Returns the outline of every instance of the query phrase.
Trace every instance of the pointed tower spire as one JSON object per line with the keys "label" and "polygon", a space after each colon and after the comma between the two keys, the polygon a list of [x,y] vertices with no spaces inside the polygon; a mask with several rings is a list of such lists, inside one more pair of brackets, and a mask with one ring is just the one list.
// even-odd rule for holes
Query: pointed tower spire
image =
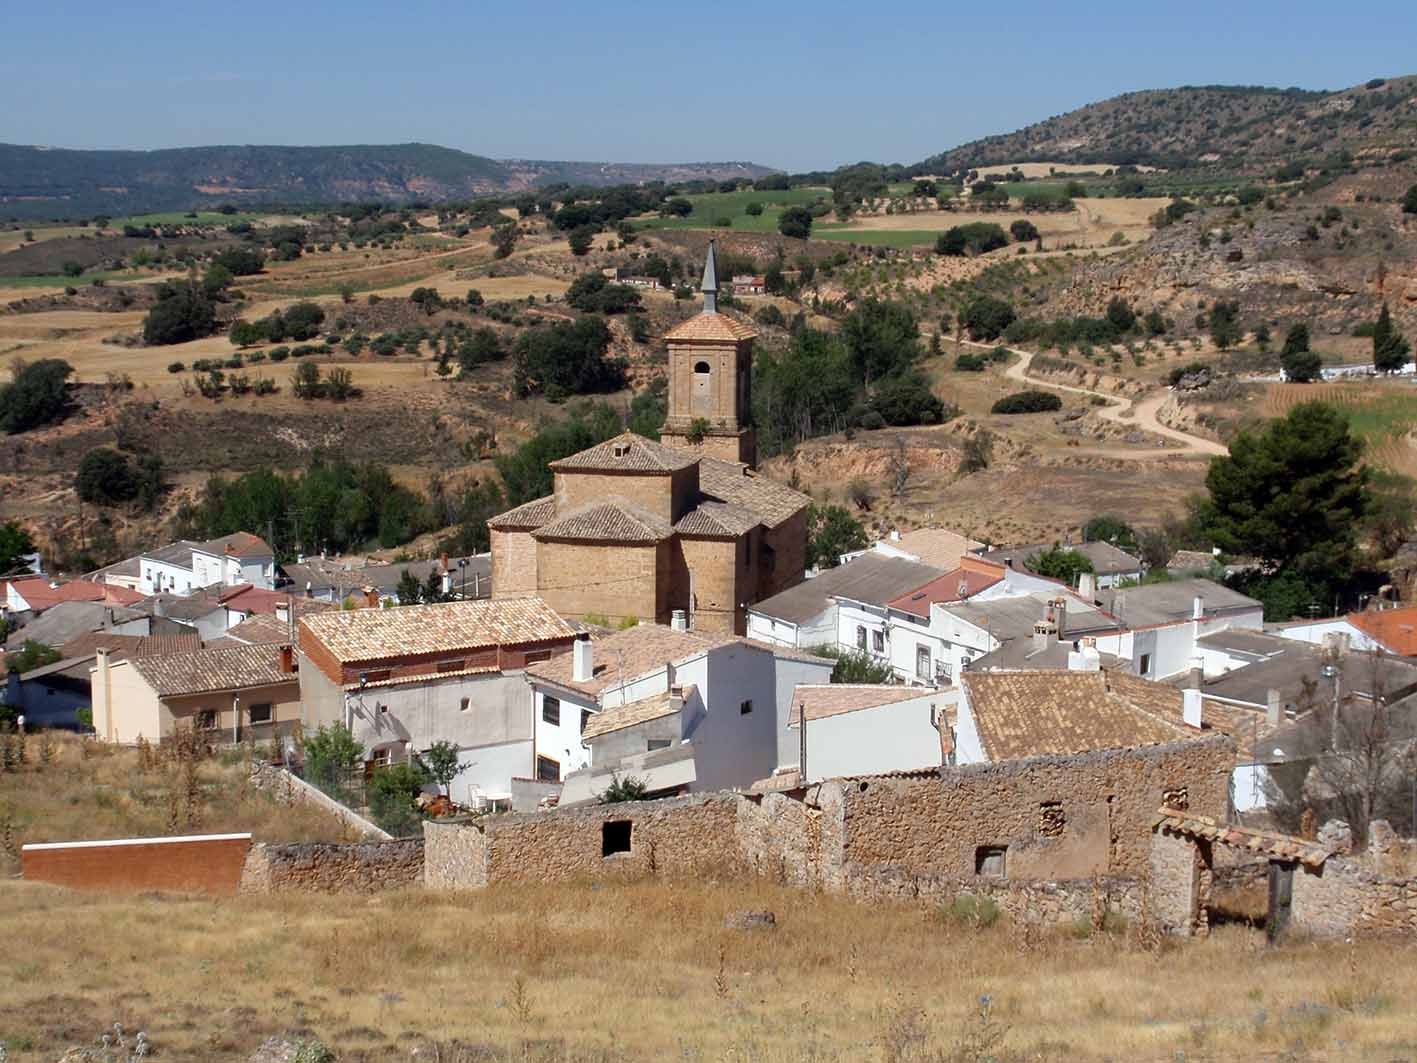
{"label": "pointed tower spire", "polygon": [[701,288],[704,299],[703,313],[718,313],[717,301],[719,289],[715,248],[715,241],[710,238],[705,264]]}

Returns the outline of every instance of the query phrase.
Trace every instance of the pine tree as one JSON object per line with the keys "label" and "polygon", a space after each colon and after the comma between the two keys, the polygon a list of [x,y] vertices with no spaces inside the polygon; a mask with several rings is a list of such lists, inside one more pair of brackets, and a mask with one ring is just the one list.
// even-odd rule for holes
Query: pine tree
{"label": "pine tree", "polygon": [[1282,351],[1282,356],[1287,356],[1310,350],[1310,337],[1308,327],[1303,323],[1296,323],[1287,332]]}
{"label": "pine tree", "polygon": [[1393,324],[1388,306],[1384,304],[1373,333],[1373,345],[1374,367],[1377,372],[1386,373],[1400,371],[1406,363],[1410,349],[1408,342],[1396,329]]}

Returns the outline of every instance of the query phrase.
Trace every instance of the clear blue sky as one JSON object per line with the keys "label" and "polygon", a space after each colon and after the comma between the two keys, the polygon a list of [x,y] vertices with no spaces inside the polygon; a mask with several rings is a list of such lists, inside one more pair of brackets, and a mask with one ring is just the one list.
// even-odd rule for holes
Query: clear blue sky
{"label": "clear blue sky", "polygon": [[804,3],[793,0],[689,4],[628,2],[516,3],[237,2],[155,0],[134,4],[55,1],[48,4],[7,3],[3,15],[5,106],[0,109],[0,141],[84,147],[430,142],[496,157],[650,162],[744,159],[799,171],[861,160],[911,162],[979,136],[1003,132],[1130,89],[1230,82],[1337,89],[1378,76],[1417,72],[1417,4],[1410,0],[1367,0],[1349,5],[1311,2],[1078,3]]}

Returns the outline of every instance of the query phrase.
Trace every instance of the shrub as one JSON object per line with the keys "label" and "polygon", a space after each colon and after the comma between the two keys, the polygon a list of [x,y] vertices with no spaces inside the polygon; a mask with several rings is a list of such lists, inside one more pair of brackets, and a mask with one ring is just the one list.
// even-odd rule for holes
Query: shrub
{"label": "shrub", "polygon": [[14,363],[11,382],[0,386],[0,430],[10,434],[22,432],[58,419],[63,412],[67,399],[66,380],[74,370],[67,362],[57,359],[43,359],[27,364]]}
{"label": "shrub", "polygon": [[1017,219],[1010,226],[1010,233],[1014,240],[1021,243],[1036,241],[1040,235],[1036,227],[1032,222],[1025,219]]}
{"label": "shrub", "polygon": [[928,379],[922,373],[908,370],[878,383],[870,402],[871,412],[878,414],[888,426],[908,426],[924,424],[937,424],[946,419],[946,406],[931,390]]}
{"label": "shrub", "polygon": [[779,217],[778,227],[779,231],[783,236],[805,240],[810,236],[813,218],[811,212],[802,206],[793,206],[784,210]]}
{"label": "shrub", "polygon": [[954,368],[958,371],[967,371],[972,372],[983,371],[986,367],[988,359],[983,355],[965,353],[957,356]]}
{"label": "shrub", "polygon": [[200,286],[191,282],[163,284],[159,289],[159,300],[152,308],[144,320],[144,342],[150,345],[166,345],[180,343],[210,335],[216,328],[215,312],[210,300]]}
{"label": "shrub", "polygon": [[274,348],[267,353],[270,360],[275,363],[282,362],[289,358],[290,352],[288,347],[281,346]]}
{"label": "shrub", "polygon": [[1062,400],[1054,393],[1031,389],[1014,393],[1004,397],[995,402],[991,409],[992,414],[1019,414],[1056,411],[1062,408]]}
{"label": "shrub", "polygon": [[1016,315],[1011,304],[995,296],[979,295],[971,299],[959,314],[960,324],[969,332],[971,339],[980,342],[992,341],[1000,337],[1015,319]]}
{"label": "shrub", "polygon": [[167,371],[170,373],[180,373],[185,371],[186,367],[182,361],[175,361],[168,364]]}
{"label": "shrub", "polygon": [[81,461],[75,476],[75,490],[81,500],[97,505],[112,505],[130,500],[136,496],[138,489],[138,478],[132,465],[126,456],[111,448],[101,447],[89,451]]}

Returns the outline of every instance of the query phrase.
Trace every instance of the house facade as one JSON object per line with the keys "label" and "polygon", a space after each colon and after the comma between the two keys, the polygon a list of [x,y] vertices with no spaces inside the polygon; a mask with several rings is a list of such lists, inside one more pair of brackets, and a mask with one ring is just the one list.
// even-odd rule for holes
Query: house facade
{"label": "house facade", "polygon": [[468,805],[511,800],[511,779],[530,777],[534,771],[533,732],[530,696],[521,672],[530,664],[567,650],[576,632],[540,599],[526,598],[321,612],[299,618],[297,626],[302,665],[299,687],[308,729],[342,722],[365,748],[367,768],[403,762],[437,742],[453,742],[465,769],[450,786],[453,799]]}
{"label": "house facade", "polygon": [[946,763],[944,738],[948,738],[948,723],[959,692],[925,687],[837,684],[804,684],[794,689],[789,724],[798,740],[792,782],[799,786],[824,779],[941,768]]}
{"label": "house facade", "polygon": [[246,532],[239,532],[206,542],[181,540],[138,556],[137,588],[145,597],[161,593],[184,596],[209,587],[230,587],[245,584],[269,590],[275,587],[275,561],[273,548],[259,537]]}

